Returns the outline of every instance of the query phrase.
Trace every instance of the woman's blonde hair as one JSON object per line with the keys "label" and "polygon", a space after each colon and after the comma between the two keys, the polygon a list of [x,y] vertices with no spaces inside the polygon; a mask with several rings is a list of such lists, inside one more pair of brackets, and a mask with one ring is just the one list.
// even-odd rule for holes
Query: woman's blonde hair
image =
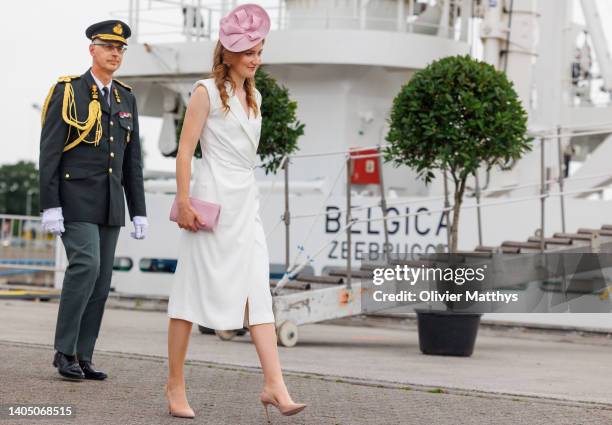
{"label": "woman's blonde hair", "polygon": [[[218,40],[214,51],[212,73],[214,80],[222,101],[224,111],[229,113],[229,96],[226,89],[225,82],[229,82],[234,92],[236,89],[235,84],[229,74],[229,65],[226,60],[237,59],[243,52],[232,52],[224,48],[224,47]],[[246,94],[246,99],[249,109],[253,110],[256,117],[259,113],[255,96],[255,78],[245,78],[244,87]],[[264,40],[261,41],[263,45]]]}

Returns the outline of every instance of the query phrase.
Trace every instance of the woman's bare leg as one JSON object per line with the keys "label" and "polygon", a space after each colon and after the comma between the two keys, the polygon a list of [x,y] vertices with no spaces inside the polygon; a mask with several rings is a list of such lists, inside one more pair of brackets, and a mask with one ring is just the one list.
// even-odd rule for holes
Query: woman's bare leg
{"label": "woman's bare leg", "polygon": [[275,397],[278,402],[282,405],[293,403],[283,379],[277,347],[277,338],[274,323],[265,323],[249,326],[249,330],[257,352],[262,368],[264,376],[264,390],[269,394]]}
{"label": "woman's bare leg", "polygon": [[184,371],[184,364],[192,327],[192,323],[184,320],[176,319],[170,319],[168,331],[168,362],[169,370],[167,384],[168,392],[167,392],[172,411],[181,411],[186,409],[190,409],[189,404],[186,398]]}

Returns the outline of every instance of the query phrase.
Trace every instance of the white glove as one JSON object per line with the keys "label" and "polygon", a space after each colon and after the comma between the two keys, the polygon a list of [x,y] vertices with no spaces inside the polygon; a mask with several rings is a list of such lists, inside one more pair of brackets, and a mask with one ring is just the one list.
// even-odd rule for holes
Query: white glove
{"label": "white glove", "polygon": [[42,228],[43,232],[51,233],[59,237],[65,230],[63,223],[64,221],[63,215],[61,207],[56,207],[43,210],[42,221]]}
{"label": "white glove", "polygon": [[135,239],[144,239],[146,234],[146,230],[148,226],[148,221],[146,217],[142,216],[133,216],[133,223],[135,231],[130,233],[130,236]]}

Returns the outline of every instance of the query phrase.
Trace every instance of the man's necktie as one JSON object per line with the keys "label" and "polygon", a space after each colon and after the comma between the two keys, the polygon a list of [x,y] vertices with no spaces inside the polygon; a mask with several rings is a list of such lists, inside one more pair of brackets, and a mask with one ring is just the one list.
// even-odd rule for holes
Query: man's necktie
{"label": "man's necktie", "polygon": [[109,91],[108,87],[103,87],[102,90],[103,98],[106,103],[110,106],[109,95]]}

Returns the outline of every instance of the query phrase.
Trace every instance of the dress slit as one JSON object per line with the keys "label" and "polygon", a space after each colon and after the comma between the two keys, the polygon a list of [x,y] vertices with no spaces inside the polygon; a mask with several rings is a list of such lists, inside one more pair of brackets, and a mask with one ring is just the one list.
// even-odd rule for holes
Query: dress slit
{"label": "dress slit", "polygon": [[243,327],[249,328],[250,327],[249,314],[249,304],[248,295],[245,302],[244,310]]}

